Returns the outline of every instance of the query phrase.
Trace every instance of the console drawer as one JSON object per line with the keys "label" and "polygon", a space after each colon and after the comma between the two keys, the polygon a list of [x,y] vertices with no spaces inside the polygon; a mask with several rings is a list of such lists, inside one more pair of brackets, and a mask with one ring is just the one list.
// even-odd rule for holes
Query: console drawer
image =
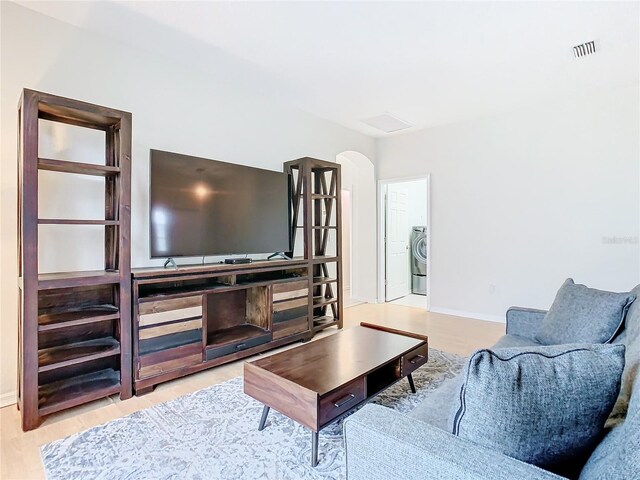
{"label": "console drawer", "polygon": [[360,378],[326,395],[320,399],[318,422],[320,427],[330,422],[340,415],[348,411],[365,399],[365,382],[364,378]]}
{"label": "console drawer", "polygon": [[427,363],[428,359],[428,344],[425,344],[409,352],[403,356],[402,363],[402,374],[403,376],[407,375],[426,363]]}

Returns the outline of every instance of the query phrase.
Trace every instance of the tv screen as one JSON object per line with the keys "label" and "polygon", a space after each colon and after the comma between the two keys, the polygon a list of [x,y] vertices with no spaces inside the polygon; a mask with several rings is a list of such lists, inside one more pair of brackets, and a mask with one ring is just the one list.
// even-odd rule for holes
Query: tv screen
{"label": "tv screen", "polygon": [[288,174],[179,154],[155,150],[151,150],[150,163],[150,249],[152,258],[167,257],[285,252],[290,251],[290,191]]}

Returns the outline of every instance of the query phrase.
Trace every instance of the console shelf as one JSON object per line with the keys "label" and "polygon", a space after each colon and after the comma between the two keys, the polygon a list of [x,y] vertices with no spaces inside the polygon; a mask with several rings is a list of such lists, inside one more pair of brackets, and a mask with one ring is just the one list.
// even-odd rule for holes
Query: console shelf
{"label": "console shelf", "polygon": [[88,220],[80,219],[39,219],[38,222],[39,225],[66,225],[107,226],[117,226],[121,223],[116,220],[104,220],[92,219]]}
{"label": "console shelf", "polygon": [[316,285],[321,285],[323,284],[337,282],[337,278],[333,277],[329,277],[319,276],[317,277],[313,277],[313,284]]}
{"label": "console shelf", "polygon": [[104,369],[86,374],[60,380],[39,386],[38,393],[38,411],[40,415],[46,415],[94,400],[118,393],[121,389],[120,380],[120,372],[113,369]]}
{"label": "console shelf", "polygon": [[328,316],[319,316],[313,318],[313,327],[321,329],[334,325],[338,323],[338,321],[336,318]]}
{"label": "console shelf", "polygon": [[52,159],[40,158],[38,160],[38,169],[58,172],[96,176],[105,176],[116,175],[120,173],[120,168],[115,166],[90,164],[70,161],[56,160]]}
{"label": "console shelf", "polygon": [[254,325],[248,324],[243,324],[216,331],[208,335],[207,344],[207,349],[215,348],[245,340],[249,340],[255,337],[261,336],[265,334],[266,330]]}
{"label": "console shelf", "polygon": [[38,355],[38,372],[41,373],[53,370],[67,367],[119,354],[120,352],[120,344],[115,338],[105,338],[71,343],[43,349],[39,350]]}
{"label": "console shelf", "polygon": [[119,319],[119,313],[118,308],[112,305],[99,305],[94,307],[73,309],[72,310],[52,313],[43,313],[38,316],[38,331],[43,332],[68,328],[88,324]]}
{"label": "console shelf", "polygon": [[315,296],[313,300],[313,307],[321,307],[337,303],[339,299],[335,298],[329,298],[321,296]]}
{"label": "console shelf", "polygon": [[66,288],[86,286],[90,286],[119,283],[121,279],[121,274],[117,271],[80,271],[78,272],[69,272],[42,274],[38,275],[38,289],[41,290]]}
{"label": "console shelf", "polygon": [[171,286],[164,286],[154,287],[158,290],[152,294],[153,290],[148,291],[142,288],[143,293],[139,297],[139,303],[151,302],[163,299],[175,298],[219,292],[242,290],[252,287],[265,286],[279,284],[284,284],[299,281],[300,277],[291,277],[282,279],[255,281],[247,281],[231,284],[224,284],[214,283],[197,285]]}

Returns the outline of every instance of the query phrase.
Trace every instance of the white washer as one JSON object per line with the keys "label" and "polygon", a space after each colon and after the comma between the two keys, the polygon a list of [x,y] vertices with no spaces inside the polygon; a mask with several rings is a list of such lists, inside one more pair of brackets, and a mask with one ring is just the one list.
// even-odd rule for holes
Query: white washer
{"label": "white washer", "polygon": [[426,295],[426,283],[427,267],[426,263],[427,257],[427,235],[425,226],[413,226],[411,234],[411,259],[412,281],[412,293],[422,295]]}

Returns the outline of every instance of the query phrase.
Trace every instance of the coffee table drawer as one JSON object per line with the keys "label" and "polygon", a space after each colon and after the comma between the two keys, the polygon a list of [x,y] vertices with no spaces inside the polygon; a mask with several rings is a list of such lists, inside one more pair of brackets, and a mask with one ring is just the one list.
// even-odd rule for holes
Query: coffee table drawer
{"label": "coffee table drawer", "polygon": [[426,363],[428,360],[428,345],[425,344],[409,352],[403,356],[402,365],[402,371],[403,375],[407,375]]}
{"label": "coffee table drawer", "polygon": [[365,383],[364,378],[360,378],[329,394],[320,399],[319,414],[319,425],[322,426],[331,421],[340,415],[346,412],[365,399]]}

